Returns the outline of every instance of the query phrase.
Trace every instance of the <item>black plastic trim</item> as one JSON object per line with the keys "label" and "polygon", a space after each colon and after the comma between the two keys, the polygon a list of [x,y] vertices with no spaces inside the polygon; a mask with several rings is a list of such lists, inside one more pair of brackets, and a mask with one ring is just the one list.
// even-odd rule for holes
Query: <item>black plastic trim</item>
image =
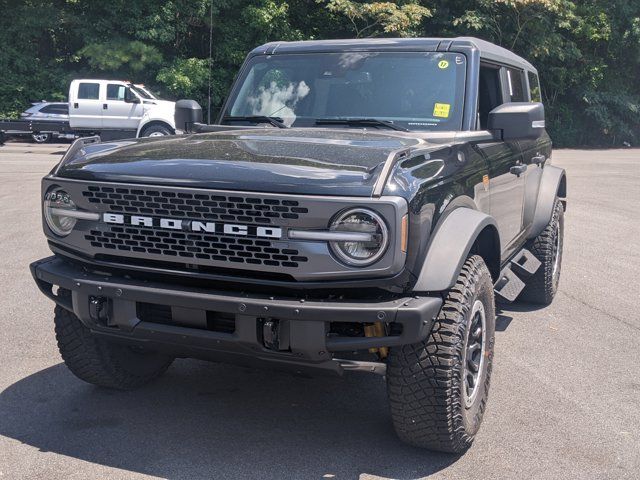
{"label": "black plastic trim", "polygon": [[376,278],[329,281],[291,281],[245,276],[249,272],[243,271],[244,275],[230,275],[196,272],[190,272],[183,270],[149,266],[135,265],[123,259],[123,263],[98,260],[83,255],[61,246],[49,240],[49,246],[53,253],[79,263],[86,264],[87,268],[106,270],[124,274],[126,272],[132,274],[136,272],[148,274],[161,275],[166,277],[196,279],[204,281],[221,282],[231,285],[243,284],[245,288],[251,285],[255,286],[288,289],[300,291],[344,289],[378,289],[398,293],[404,290],[403,286],[407,285],[415,279],[405,267],[396,275],[389,277],[380,277]]}
{"label": "black plastic trim", "polygon": [[531,239],[537,236],[546,228],[552,217],[556,199],[559,198],[566,202],[566,174],[564,169],[550,165],[545,165],[543,171],[539,189],[538,190],[535,211],[531,227],[526,238]]}
{"label": "black plastic trim", "polygon": [[[177,345],[196,346],[210,350],[246,354],[254,352],[268,359],[275,355],[275,360],[286,358],[292,361],[321,362],[329,359],[332,352],[411,344],[425,339],[442,304],[441,297],[404,297],[382,300],[310,301],[297,297],[281,297],[197,288],[186,288],[180,285],[155,282],[139,282],[123,276],[90,273],[59,258],[49,257],[30,264],[31,272],[42,291],[50,298],[65,308],[69,308],[68,298],[49,294],[54,285],[71,292],[72,310],[84,324],[94,332],[127,339],[154,343],[156,332],[161,332],[167,342]],[[151,303],[235,314],[237,330],[233,333],[223,333],[141,321],[137,316],[136,307],[137,302]],[[257,337],[256,322],[262,318],[276,318],[290,321],[292,351],[285,353],[267,351]],[[402,324],[402,334],[382,337],[327,337],[327,322],[371,323],[378,322]],[[113,313],[108,326],[96,323],[89,314],[89,299],[96,296],[111,300]]]}
{"label": "black plastic trim", "polygon": [[495,254],[499,259],[500,243],[495,219],[484,213],[470,208],[461,207],[454,210],[444,217],[432,236],[427,250],[427,254],[416,283],[414,287],[414,291],[438,292],[447,290],[453,286],[472,247],[478,237],[485,228],[490,228],[494,233],[494,246]]}

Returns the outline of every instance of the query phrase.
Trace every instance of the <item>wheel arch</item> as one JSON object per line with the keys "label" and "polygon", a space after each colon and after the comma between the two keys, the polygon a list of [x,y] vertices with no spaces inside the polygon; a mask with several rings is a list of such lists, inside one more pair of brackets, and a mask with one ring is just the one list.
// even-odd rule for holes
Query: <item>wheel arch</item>
{"label": "wheel arch", "polygon": [[537,237],[544,229],[552,218],[556,198],[560,198],[566,211],[567,182],[565,170],[548,164],[543,170],[538,191],[533,219],[527,238],[530,239]]}
{"label": "wheel arch", "polygon": [[164,120],[160,120],[154,119],[155,120],[150,120],[144,123],[140,124],[139,129],[138,127],[137,137],[141,137],[143,131],[147,128],[151,126],[158,125],[168,128],[174,135],[175,133],[175,128],[170,124]]}
{"label": "wheel arch", "polygon": [[436,229],[429,243],[424,261],[413,290],[434,292],[448,290],[453,287],[464,264],[469,254],[478,254],[485,260],[495,282],[499,276],[501,257],[501,251],[500,240],[496,222],[494,218],[480,211],[465,207],[460,207],[452,211],[442,220]]}

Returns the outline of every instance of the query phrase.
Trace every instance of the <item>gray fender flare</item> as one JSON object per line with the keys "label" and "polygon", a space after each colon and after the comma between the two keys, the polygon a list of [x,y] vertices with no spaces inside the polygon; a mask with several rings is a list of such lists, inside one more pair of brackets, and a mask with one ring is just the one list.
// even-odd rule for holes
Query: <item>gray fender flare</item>
{"label": "gray fender flare", "polygon": [[429,244],[424,262],[413,290],[418,291],[445,291],[453,287],[472,247],[480,235],[484,235],[489,241],[493,261],[490,267],[493,273],[500,268],[500,243],[496,222],[494,218],[482,212],[470,208],[462,207],[454,210],[444,218],[434,232]]}
{"label": "gray fender flare", "polygon": [[564,169],[550,165],[546,165],[543,170],[538,191],[533,219],[527,238],[531,239],[536,237],[545,229],[552,217],[555,201],[557,197],[566,198],[566,175]]}

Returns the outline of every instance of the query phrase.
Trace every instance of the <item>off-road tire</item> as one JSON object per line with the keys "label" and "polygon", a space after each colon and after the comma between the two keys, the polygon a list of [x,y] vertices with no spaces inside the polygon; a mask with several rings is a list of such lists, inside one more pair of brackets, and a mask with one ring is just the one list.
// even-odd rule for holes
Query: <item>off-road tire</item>
{"label": "off-road tire", "polygon": [[165,372],[172,362],[174,358],[154,352],[139,352],[128,346],[112,343],[100,338],[94,337],[75,315],[62,307],[56,305],[54,318],[56,337],[60,353],[66,365],[75,376],[86,382],[104,387],[122,390],[130,390],[141,386],[155,379]]}
{"label": "off-road tire", "polygon": [[153,124],[146,127],[141,131],[140,137],[162,136],[166,136],[171,135],[174,133],[170,128],[164,125],[158,124]]}
{"label": "off-road tire", "polygon": [[[493,355],[495,327],[495,306],[492,277],[481,256],[474,255],[467,259],[454,286],[448,293],[430,334],[426,341],[391,349],[387,365],[387,386],[393,423],[399,438],[410,445],[448,453],[461,453],[470,447],[480,426],[487,402]],[[478,391],[472,403],[467,407],[464,392],[464,381],[467,344],[471,321],[470,317],[471,309],[479,299],[486,315],[486,332],[484,361],[480,366],[480,375],[477,385]]]}
{"label": "off-road tire", "polygon": [[[562,203],[556,199],[551,220],[542,232],[525,246],[540,260],[542,264],[533,276],[526,278],[526,285],[518,300],[528,303],[547,305],[551,304],[557,292],[561,272],[564,226],[564,209]],[[558,255],[557,268],[554,275],[554,266]],[[560,236],[558,249],[558,235]]]}

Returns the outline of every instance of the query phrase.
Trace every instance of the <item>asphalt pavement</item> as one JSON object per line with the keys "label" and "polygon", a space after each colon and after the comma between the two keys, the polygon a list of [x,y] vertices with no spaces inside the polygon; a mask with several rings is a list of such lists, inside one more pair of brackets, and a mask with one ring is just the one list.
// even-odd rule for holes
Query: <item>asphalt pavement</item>
{"label": "asphalt pavement", "polygon": [[49,254],[40,226],[40,178],[54,166],[68,145],[6,144],[0,150],[0,479],[338,479],[420,478],[475,479],[637,479],[640,472],[640,150],[581,151],[563,150],[554,152],[554,163],[567,169],[569,198],[561,286],[554,304],[547,308],[511,307],[499,313],[492,387],[483,426],[472,448],[462,456],[436,454],[405,446],[396,439],[391,424],[383,378],[354,373],[341,378],[310,378],[190,360],[178,360],[158,382],[133,392],[113,392],[79,382],[61,363],[53,334],[52,305],[37,289],[28,271],[28,263]]}

